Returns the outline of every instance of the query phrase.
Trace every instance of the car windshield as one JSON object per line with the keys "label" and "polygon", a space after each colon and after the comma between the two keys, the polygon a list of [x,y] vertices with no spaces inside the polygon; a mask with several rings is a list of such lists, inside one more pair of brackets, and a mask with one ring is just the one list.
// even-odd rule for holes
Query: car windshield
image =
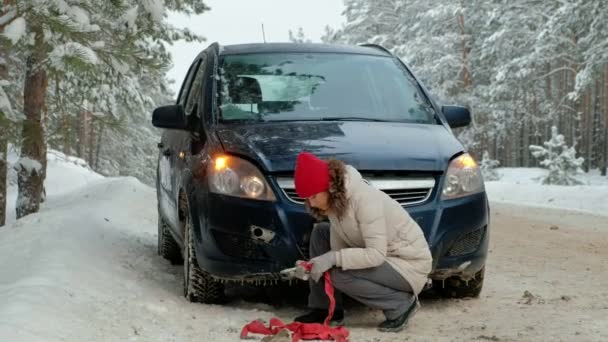
{"label": "car windshield", "polygon": [[220,105],[222,122],[232,122],[245,120],[262,121],[329,120],[357,120],[406,122],[431,124],[436,122],[434,118],[434,111],[407,70],[395,58],[369,55],[314,53],[267,53],[259,54],[228,55],[223,57],[220,68]]}

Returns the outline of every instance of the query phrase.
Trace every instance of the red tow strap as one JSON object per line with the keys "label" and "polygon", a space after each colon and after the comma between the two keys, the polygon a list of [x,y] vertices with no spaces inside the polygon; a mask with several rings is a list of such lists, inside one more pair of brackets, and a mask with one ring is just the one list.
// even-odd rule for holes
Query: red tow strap
{"label": "red tow strap", "polygon": [[[292,332],[292,342],[296,342],[302,340],[322,340],[326,341],[333,340],[339,342],[348,342],[349,331],[344,327],[330,327],[329,323],[334,314],[335,306],[334,289],[329,272],[324,272],[325,288],[325,292],[329,299],[330,304],[327,316],[323,324],[313,323],[306,323],[294,322],[289,324],[285,324],[280,320],[276,318],[272,318],[268,326],[266,326],[260,321],[254,321],[243,327],[240,337],[242,339],[247,338],[250,333],[253,334],[274,335],[278,334],[281,330],[286,329]],[[313,265],[305,262],[304,266],[309,270]]]}

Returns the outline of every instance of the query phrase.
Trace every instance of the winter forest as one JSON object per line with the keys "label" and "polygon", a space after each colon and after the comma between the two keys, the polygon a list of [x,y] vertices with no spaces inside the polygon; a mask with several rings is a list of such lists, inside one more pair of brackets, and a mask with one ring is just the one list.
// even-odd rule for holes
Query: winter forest
{"label": "winter forest", "polygon": [[[397,54],[414,69],[432,91],[440,97],[440,102],[465,104],[472,109],[475,125],[460,134],[461,139],[480,160],[485,150],[503,166],[535,166],[544,162],[530,152],[530,145],[540,145],[563,134],[561,144],[576,148],[576,155],[584,159],[582,166],[586,172],[597,167],[606,176],[608,146],[608,3],[600,0],[582,1],[536,1],[532,0],[502,1],[471,0],[467,1],[382,1],[374,2],[353,0],[346,2],[347,25],[338,29],[328,28],[324,41],[353,43],[366,41],[381,44]],[[548,149],[560,150],[568,150],[550,145]]]}
{"label": "winter forest", "polygon": [[[197,15],[209,9],[201,0],[47,0],[3,0],[0,16],[0,158],[0,225],[4,222],[7,178],[18,183],[19,191],[16,209],[18,218],[37,211],[44,198],[44,182],[46,165],[46,150],[53,149],[84,159],[93,170],[105,175],[131,175],[148,184],[154,183],[159,132],[149,122],[153,107],[173,101],[165,74],[172,62],[165,45],[179,40],[198,41],[203,39],[186,30],[176,29],[166,21],[166,10]],[[20,159],[13,168],[7,169],[6,157],[9,144],[20,151]]]}
{"label": "winter forest", "polygon": [[[323,41],[355,44],[367,42],[381,44],[403,59],[439,99],[441,103],[455,103],[468,106],[472,110],[474,125],[459,133],[460,138],[480,160],[484,154],[504,166],[516,167],[547,166],[557,164],[576,170],[580,164],[585,171],[598,168],[605,177],[608,157],[608,2],[601,0],[522,0],[508,1],[470,0],[451,1],[384,0],[380,1],[345,0],[346,24],[338,28],[327,27]],[[540,153],[532,145],[549,149],[546,154]]]}
{"label": "winter forest", "polygon": [[[604,177],[608,163],[608,2],[601,0],[459,0],[424,1],[420,0],[344,0],[345,23],[339,27],[328,25],[322,42],[351,44],[376,43],[389,49],[409,65],[441,103],[467,105],[473,113],[473,126],[457,132],[460,139],[489,171],[497,166],[520,167],[543,166],[551,171],[545,182],[551,184],[576,184],[576,172],[598,169]],[[150,185],[154,185],[159,132],[149,124],[153,107],[173,101],[166,73],[172,62],[165,45],[180,40],[203,42],[202,38],[186,29],[177,29],[166,21],[166,11],[200,14],[210,9],[200,0],[3,0],[0,17],[0,226],[4,221],[7,183],[16,182],[19,189],[17,217],[37,211],[43,198],[47,150],[51,149],[84,159],[90,168],[104,175],[131,175]],[[19,152],[20,160],[9,168],[6,158],[9,147]],[[309,41],[302,29],[289,35],[294,42]]]}

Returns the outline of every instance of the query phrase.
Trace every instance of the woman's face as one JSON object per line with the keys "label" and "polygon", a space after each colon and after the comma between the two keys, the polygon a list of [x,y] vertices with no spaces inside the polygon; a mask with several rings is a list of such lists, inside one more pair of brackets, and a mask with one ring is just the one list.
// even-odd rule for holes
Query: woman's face
{"label": "woman's face", "polygon": [[314,208],[316,208],[322,211],[328,211],[329,207],[329,193],[327,192],[322,192],[317,194],[316,194],[308,198],[309,205]]}

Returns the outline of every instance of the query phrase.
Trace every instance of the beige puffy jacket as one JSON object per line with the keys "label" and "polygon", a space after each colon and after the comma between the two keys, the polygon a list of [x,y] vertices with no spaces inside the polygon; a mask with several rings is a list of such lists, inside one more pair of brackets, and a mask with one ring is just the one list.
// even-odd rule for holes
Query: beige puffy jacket
{"label": "beige puffy jacket", "polygon": [[343,182],[344,196],[346,200],[343,205],[341,219],[334,213],[327,214],[330,221],[331,250],[337,251],[337,265],[345,270],[370,268],[379,266],[386,261],[406,279],[416,294],[420,293],[424,286],[432,267],[432,258],[428,244],[420,227],[400,205],[383,192],[374,188],[365,182],[359,172],[351,166],[347,165],[342,168],[344,175]]}

